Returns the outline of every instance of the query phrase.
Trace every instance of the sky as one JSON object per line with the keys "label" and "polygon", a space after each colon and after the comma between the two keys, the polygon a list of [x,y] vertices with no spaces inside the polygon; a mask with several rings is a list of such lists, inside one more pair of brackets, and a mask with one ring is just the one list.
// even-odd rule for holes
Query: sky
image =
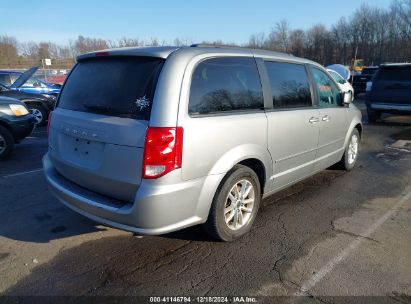
{"label": "sky", "polygon": [[389,8],[391,0],[270,0],[168,0],[145,0],[71,0],[67,1],[49,0],[30,0],[10,1],[0,0],[0,35],[6,35],[13,36],[21,42],[34,41],[49,41],[60,44],[67,44],[70,39],[74,39],[80,35],[96,38],[115,39],[124,37],[148,40],[153,37],[170,42],[177,38],[194,42],[221,40],[225,42],[246,43],[252,33],[268,33],[279,20],[286,19],[292,27],[306,29],[315,24],[321,23],[328,27],[342,16],[348,17],[363,3],[383,8]]}

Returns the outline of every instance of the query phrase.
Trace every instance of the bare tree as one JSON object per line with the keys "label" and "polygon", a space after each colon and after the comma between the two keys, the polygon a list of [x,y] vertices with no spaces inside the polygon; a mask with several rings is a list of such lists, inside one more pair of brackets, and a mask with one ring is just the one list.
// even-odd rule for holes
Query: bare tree
{"label": "bare tree", "polygon": [[[358,48],[358,58],[364,59],[366,65],[388,62],[411,62],[411,0],[393,0],[389,8],[383,9],[365,4],[361,6],[350,16],[342,17],[328,29],[319,23],[305,30],[301,29],[292,29],[288,21],[284,20],[274,23],[274,27],[267,34],[263,33],[252,34],[246,46],[254,48],[260,48],[291,53],[297,56],[305,57],[324,64],[338,63],[349,65],[354,56],[356,48]],[[62,67],[70,67],[73,63],[76,56],[83,53],[109,48],[137,46],[156,46],[169,44],[168,40],[160,40],[154,37],[145,39],[123,37],[118,39],[109,40],[80,36],[73,40],[69,40],[67,45],[58,45],[51,42],[34,42],[30,41],[21,43],[14,38],[6,35],[0,36],[0,67],[6,68],[28,67],[35,64],[40,64],[40,59],[51,58]],[[192,45],[192,38],[177,38],[173,41],[176,46]],[[209,44],[238,46],[236,43],[219,40],[202,41]]]}
{"label": "bare tree", "polygon": [[0,64],[4,66],[12,66],[18,63],[17,41],[14,37],[6,36],[0,36]]}
{"label": "bare tree", "polygon": [[265,34],[263,33],[259,33],[257,34],[252,34],[249,39],[248,46],[252,48],[264,48],[265,42]]}

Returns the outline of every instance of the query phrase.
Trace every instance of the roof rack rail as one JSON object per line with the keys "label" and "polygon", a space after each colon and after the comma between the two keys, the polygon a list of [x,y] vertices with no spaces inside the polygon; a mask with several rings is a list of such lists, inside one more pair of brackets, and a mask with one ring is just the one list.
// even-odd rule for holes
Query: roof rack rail
{"label": "roof rack rail", "polygon": [[236,46],[232,45],[216,44],[203,43],[199,43],[197,44],[193,44],[189,46],[192,47],[202,47],[207,48],[205,47],[214,48],[232,48],[239,49],[237,48],[243,49],[248,47]]}
{"label": "roof rack rail", "polygon": [[290,53],[281,52],[268,50],[261,49],[257,49],[244,46],[238,46],[219,44],[213,44],[201,43],[197,43],[199,44],[194,44],[190,45],[190,47],[194,47],[213,48],[219,48],[238,49],[243,49],[256,51],[263,52],[267,52],[279,54],[283,55],[287,55],[293,57],[294,57],[294,55]]}

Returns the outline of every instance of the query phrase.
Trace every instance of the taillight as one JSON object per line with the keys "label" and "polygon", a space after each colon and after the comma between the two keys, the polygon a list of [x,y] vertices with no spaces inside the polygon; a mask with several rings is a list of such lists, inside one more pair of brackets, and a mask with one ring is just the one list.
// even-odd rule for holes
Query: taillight
{"label": "taillight", "polygon": [[52,113],[54,112],[50,111],[48,117],[47,127],[46,131],[47,129],[47,134],[49,134],[49,131],[52,118]]}
{"label": "taillight", "polygon": [[145,142],[143,164],[143,178],[152,179],[162,176],[177,168],[181,168],[182,159],[183,137],[183,127],[177,127],[171,128],[167,127],[149,127],[147,130]]}

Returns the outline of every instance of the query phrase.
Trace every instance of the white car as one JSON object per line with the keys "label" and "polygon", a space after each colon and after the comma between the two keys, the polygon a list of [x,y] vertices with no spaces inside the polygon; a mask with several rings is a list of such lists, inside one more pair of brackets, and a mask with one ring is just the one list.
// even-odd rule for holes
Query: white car
{"label": "white car", "polygon": [[338,73],[335,71],[331,69],[327,69],[327,70],[337,83],[342,91],[347,93],[350,94],[351,98],[351,102],[354,98],[354,90],[351,84]]}

